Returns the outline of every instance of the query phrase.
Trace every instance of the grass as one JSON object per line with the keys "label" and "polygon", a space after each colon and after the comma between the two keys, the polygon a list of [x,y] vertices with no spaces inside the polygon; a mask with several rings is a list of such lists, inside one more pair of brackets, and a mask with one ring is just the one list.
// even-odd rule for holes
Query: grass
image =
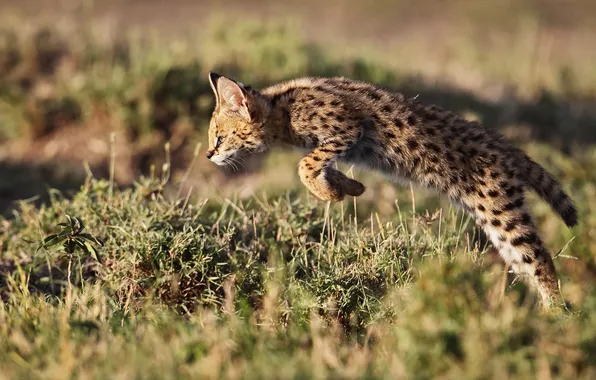
{"label": "grass", "polygon": [[[523,92],[488,101],[483,87],[462,90],[448,74],[445,82],[399,69],[380,56],[344,55],[302,38],[292,26],[242,23],[228,29],[216,20],[202,37],[166,41],[150,34],[111,39],[93,27],[65,23],[48,27],[7,20],[0,29],[0,204],[5,214],[0,220],[0,379],[28,378],[593,378],[596,374],[595,217],[589,206],[595,202],[596,158],[593,109],[595,84],[588,75],[580,86],[556,81],[557,69],[571,70],[570,78],[581,76],[587,66],[549,63],[532,81],[521,80],[528,67],[469,59],[487,82],[524,86]],[[345,75],[397,88],[479,119],[492,128],[500,128],[559,179],[580,208],[580,226],[568,231],[546,205],[531,198],[532,209],[547,244],[555,255],[568,310],[545,314],[535,307],[535,297],[519,282],[511,280],[468,218],[425,190],[396,188],[379,176],[354,170],[354,175],[368,186],[363,197],[333,205],[317,202],[296,180],[297,154],[275,151],[267,158],[246,164],[252,173],[221,172],[201,159],[206,123],[213,101],[206,77],[207,70],[217,70],[258,86],[301,75]],[[470,58],[481,53],[468,46]],[[52,240],[63,230],[63,240]]]}
{"label": "grass", "polygon": [[[111,191],[108,181],[89,179],[70,201],[55,193],[52,202],[38,209],[24,201],[11,218],[2,220],[2,307],[0,311],[0,370],[5,378],[131,378],[187,378],[196,377],[291,378],[500,377],[592,377],[596,368],[593,348],[595,295],[591,290],[579,309],[559,315],[545,315],[535,308],[524,287],[516,286],[504,296],[503,267],[491,264],[463,215],[453,210],[445,210],[433,220],[401,210],[392,221],[353,218],[353,209],[346,203],[325,209],[306,199],[289,197],[217,202],[205,200],[169,199],[152,191],[156,184],[144,179],[131,189]],[[61,244],[37,250],[39,240],[58,231],[57,224],[66,221],[65,215],[75,215],[83,221],[90,236],[102,239],[105,246],[95,248],[98,260],[81,250],[69,254]]]}

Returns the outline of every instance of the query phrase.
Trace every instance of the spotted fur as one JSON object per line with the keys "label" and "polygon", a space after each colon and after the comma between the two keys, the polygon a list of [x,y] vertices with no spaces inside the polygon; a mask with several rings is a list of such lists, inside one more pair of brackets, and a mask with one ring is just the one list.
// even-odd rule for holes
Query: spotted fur
{"label": "spotted fur", "polygon": [[437,106],[421,104],[418,100],[365,83],[344,78],[301,78],[269,87],[260,92],[211,72],[210,81],[217,100],[210,126],[208,158],[220,165],[231,163],[244,154],[264,151],[279,142],[311,150],[299,163],[298,170],[301,181],[318,198],[329,201],[341,201],[346,195],[359,196],[366,190],[364,186],[335,169],[332,164],[337,159],[379,171],[393,178],[408,181],[436,190],[467,210],[483,229],[504,260],[520,275],[525,275],[538,289],[543,301],[547,304],[558,295],[557,275],[550,255],[543,244],[525,204],[524,193],[529,188],[546,200],[570,227],[577,223],[577,212],[571,200],[552,176],[520,150],[509,143],[499,134]]}

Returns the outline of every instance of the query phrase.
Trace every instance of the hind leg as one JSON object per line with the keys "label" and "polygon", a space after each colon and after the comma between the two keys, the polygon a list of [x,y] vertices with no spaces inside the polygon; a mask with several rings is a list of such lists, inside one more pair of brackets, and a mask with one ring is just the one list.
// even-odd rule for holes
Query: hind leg
{"label": "hind leg", "polygon": [[557,274],[551,257],[541,240],[524,203],[523,189],[517,187],[515,192],[489,191],[485,197],[475,202],[475,208],[473,212],[476,217],[477,223],[481,226],[504,261],[509,264],[515,273],[526,279],[530,286],[538,291],[544,306],[550,306],[553,301],[558,300],[559,294]]}

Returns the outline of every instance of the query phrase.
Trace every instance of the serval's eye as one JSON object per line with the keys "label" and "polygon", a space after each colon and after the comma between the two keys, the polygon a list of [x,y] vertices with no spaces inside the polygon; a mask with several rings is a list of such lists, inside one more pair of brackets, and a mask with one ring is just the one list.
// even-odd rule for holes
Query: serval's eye
{"label": "serval's eye", "polygon": [[216,148],[220,145],[223,140],[221,137],[215,137],[214,140],[214,148]]}

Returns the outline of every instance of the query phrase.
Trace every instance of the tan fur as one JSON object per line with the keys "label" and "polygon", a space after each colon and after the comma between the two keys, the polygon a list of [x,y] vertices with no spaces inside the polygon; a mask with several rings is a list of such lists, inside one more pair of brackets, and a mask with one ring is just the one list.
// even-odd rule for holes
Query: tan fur
{"label": "tan fur", "polygon": [[209,158],[220,165],[232,163],[242,155],[265,151],[275,144],[282,143],[309,149],[309,153],[300,161],[298,171],[301,180],[312,193],[322,200],[341,201],[346,195],[359,196],[365,191],[364,186],[333,168],[332,163],[337,159],[377,170],[397,179],[406,180],[438,191],[466,209],[483,229],[504,260],[520,275],[525,275],[536,285],[546,305],[558,294],[557,276],[551,257],[543,245],[524,203],[524,191],[528,188],[534,190],[553,207],[569,226],[577,224],[577,213],[572,202],[552,176],[497,133],[436,106],[424,104],[400,94],[384,90],[367,83],[341,78],[301,78],[267,88],[259,92],[212,73],[210,78],[217,100],[209,131]]}

